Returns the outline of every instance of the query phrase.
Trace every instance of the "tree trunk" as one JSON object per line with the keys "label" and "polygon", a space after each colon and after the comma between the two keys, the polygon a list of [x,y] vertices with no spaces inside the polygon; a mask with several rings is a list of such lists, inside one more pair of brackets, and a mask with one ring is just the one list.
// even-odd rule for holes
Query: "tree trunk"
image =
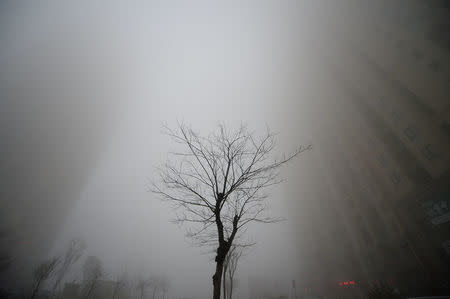
{"label": "tree trunk", "polygon": [[117,281],[114,287],[112,298],[113,299],[115,299],[116,294],[118,290],[118,283]]}
{"label": "tree trunk", "polygon": [[42,280],[40,279],[39,279],[35,286],[31,295],[31,299],[34,299],[35,298],[37,294]]}
{"label": "tree trunk", "polygon": [[92,292],[96,286],[96,281],[97,280],[93,281],[90,285],[87,293],[85,297],[86,298],[90,298],[90,296]]}
{"label": "tree trunk", "polygon": [[230,278],[230,282],[228,283],[230,283],[229,294],[229,299],[232,299],[233,287],[233,278]]}
{"label": "tree trunk", "polygon": [[223,268],[223,278],[222,282],[223,292],[223,298],[226,299],[227,299],[227,288],[226,279],[227,265],[225,264]]}
{"label": "tree trunk", "polygon": [[220,299],[221,291],[221,284],[223,269],[223,262],[222,260],[218,260],[216,263],[216,271],[214,275],[213,276],[213,299]]}
{"label": "tree trunk", "polygon": [[53,292],[55,295],[58,286],[62,279],[63,275],[61,274],[57,279],[55,282],[55,283],[53,287]]}

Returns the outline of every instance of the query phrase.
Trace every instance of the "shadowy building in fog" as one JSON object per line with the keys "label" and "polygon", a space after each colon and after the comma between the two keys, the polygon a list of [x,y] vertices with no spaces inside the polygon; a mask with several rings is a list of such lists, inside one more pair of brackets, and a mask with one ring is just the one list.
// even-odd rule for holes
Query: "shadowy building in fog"
{"label": "shadowy building in fog", "polygon": [[322,101],[315,103],[313,125],[316,129],[314,146],[317,158],[313,167],[318,176],[304,183],[305,190],[316,185],[316,192],[310,191],[297,201],[299,213],[295,216],[298,222],[299,264],[302,276],[298,289],[336,296],[364,295],[370,286],[386,282],[405,295],[437,294],[449,292],[450,253],[448,247],[450,236],[450,105],[450,50],[427,35],[438,24],[450,24],[450,11],[430,6],[430,2],[416,1],[401,1],[401,5],[385,1],[381,4],[365,4],[348,1],[354,4],[345,20],[336,18],[326,33],[321,49],[325,91],[320,91]]}
{"label": "shadowy building in fog", "polygon": [[[46,258],[55,238],[75,200],[79,199],[83,186],[111,131],[118,100],[111,88],[105,89],[100,84],[112,85],[111,64],[107,72],[104,68],[109,58],[98,47],[98,42],[90,42],[85,34],[74,30],[71,35],[58,34],[46,30],[39,15],[41,8],[35,7],[32,16],[23,16],[28,7],[6,5],[2,14],[5,18],[2,37],[0,94],[0,133],[1,139],[0,154],[1,158],[0,175],[2,186],[0,193],[0,286],[15,289],[30,282],[32,268]],[[21,17],[26,18],[30,24],[21,24]],[[37,40],[26,35],[35,33]]]}

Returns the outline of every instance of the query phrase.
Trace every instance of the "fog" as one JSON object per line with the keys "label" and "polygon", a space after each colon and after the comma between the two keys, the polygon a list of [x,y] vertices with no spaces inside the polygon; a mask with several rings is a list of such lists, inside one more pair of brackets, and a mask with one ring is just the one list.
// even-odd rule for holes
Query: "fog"
{"label": "fog", "polygon": [[[294,151],[298,146],[312,144],[312,150],[305,152],[280,171],[284,182],[270,188],[270,214],[287,219],[277,224],[253,224],[245,234],[255,245],[248,250],[239,263],[234,298],[250,298],[251,280],[265,281],[281,294],[292,296],[292,279],[297,281],[299,291],[310,287],[304,282],[320,272],[308,252],[319,242],[327,247],[340,246],[320,233],[338,225],[312,207],[298,205],[298,201],[317,202],[329,207],[328,200],[346,200],[353,198],[400,199],[392,189],[379,185],[386,183],[382,175],[372,169],[372,152],[355,149],[364,137],[378,134],[347,101],[351,94],[340,80],[350,73],[363,82],[370,80],[358,73],[360,62],[350,62],[342,46],[348,37],[367,30],[353,26],[368,16],[374,20],[388,16],[391,8],[348,1],[338,3],[331,1],[79,1],[71,2],[50,1],[4,1],[0,6],[0,28],[2,175],[2,233],[2,259],[13,253],[17,265],[9,266],[1,274],[2,287],[30,285],[31,271],[41,260],[63,253],[73,237],[86,241],[87,251],[63,281],[82,281],[82,262],[89,256],[98,256],[102,262],[107,279],[113,280],[125,270],[132,281],[139,276],[166,275],[171,283],[167,298],[211,298],[215,263],[211,248],[197,247],[185,236],[186,228],[170,222],[175,216],[173,209],[150,191],[151,182],[155,180],[157,167],[167,159],[174,146],[173,142],[163,131],[164,124],[173,128],[183,122],[206,136],[221,124],[234,129],[244,123],[257,132],[264,132],[266,126],[278,134],[275,156]],[[404,175],[411,186],[421,185],[419,172],[428,179],[439,177],[442,172],[417,160],[417,172]],[[443,149],[448,149],[448,136],[439,131],[434,140],[442,141]],[[331,263],[329,272],[336,282],[352,278],[333,276],[339,267]],[[334,80],[332,66],[344,66],[341,78]],[[339,250],[328,249],[330,261],[339,259]],[[408,170],[407,164],[400,161],[398,167]],[[411,4],[411,15],[420,10]],[[447,120],[447,114],[440,113],[440,119]],[[364,168],[370,169],[372,176],[365,174]]]}

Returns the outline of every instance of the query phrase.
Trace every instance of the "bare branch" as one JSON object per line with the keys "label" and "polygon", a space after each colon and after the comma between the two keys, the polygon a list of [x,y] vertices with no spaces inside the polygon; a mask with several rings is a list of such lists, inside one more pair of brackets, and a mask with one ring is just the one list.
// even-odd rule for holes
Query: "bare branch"
{"label": "bare branch", "polygon": [[172,160],[167,161],[159,170],[160,179],[158,183],[154,183],[151,190],[163,199],[172,203],[178,213],[174,222],[180,224],[189,223],[186,234],[200,246],[213,246],[217,247],[215,260],[217,264],[216,272],[213,277],[215,299],[220,292],[220,285],[223,263],[234,242],[240,238],[243,231],[243,227],[252,222],[272,223],[284,220],[264,215],[267,210],[267,198],[266,189],[283,181],[279,176],[279,169],[312,146],[300,147],[289,154],[277,159],[273,159],[273,152],[276,146],[275,135],[268,129],[264,135],[258,136],[242,125],[235,131],[227,130],[224,125],[219,125],[218,130],[205,137],[201,136],[186,125],[179,124],[176,131],[165,126],[165,131],[182,149],[170,153]]}

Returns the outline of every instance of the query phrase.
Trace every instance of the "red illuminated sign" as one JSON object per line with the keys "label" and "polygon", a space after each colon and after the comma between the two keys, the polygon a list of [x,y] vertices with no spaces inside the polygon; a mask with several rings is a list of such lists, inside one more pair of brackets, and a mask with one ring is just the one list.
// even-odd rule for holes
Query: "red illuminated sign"
{"label": "red illuminated sign", "polygon": [[356,281],[350,280],[352,281],[343,281],[338,283],[340,287],[341,286],[348,286],[357,284],[354,282]]}

